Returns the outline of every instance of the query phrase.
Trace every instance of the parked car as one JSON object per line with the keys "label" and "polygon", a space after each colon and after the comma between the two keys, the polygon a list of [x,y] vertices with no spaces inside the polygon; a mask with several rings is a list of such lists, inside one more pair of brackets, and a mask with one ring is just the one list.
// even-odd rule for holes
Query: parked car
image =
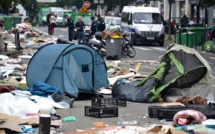
{"label": "parked car", "polygon": [[47,8],[40,8],[38,16],[39,26],[43,26],[47,25],[46,19],[49,12],[49,9]]}
{"label": "parked car", "polygon": [[111,29],[111,30],[120,28],[121,22],[121,18],[117,17],[114,17],[112,21],[110,23],[106,28],[107,29]]}
{"label": "parked car", "polygon": [[113,21],[114,17],[109,16],[105,16],[107,17],[104,17],[105,25],[106,23],[106,28],[109,26],[112,21]]}

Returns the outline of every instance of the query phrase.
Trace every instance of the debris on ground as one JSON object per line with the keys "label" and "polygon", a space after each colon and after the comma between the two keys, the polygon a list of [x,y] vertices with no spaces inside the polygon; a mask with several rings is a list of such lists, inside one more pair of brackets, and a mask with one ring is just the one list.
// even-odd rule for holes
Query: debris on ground
{"label": "debris on ground", "polygon": [[[205,88],[204,93],[201,92],[203,88],[201,84],[208,84],[211,79],[211,69],[207,62],[195,51],[188,49],[184,46],[174,45],[163,57],[161,61],[155,60],[113,61],[106,61],[97,54],[95,50],[88,46],[83,45],[63,44],[55,44],[58,39],[33,32],[32,25],[25,23],[15,25],[17,27],[7,31],[0,31],[0,96],[1,100],[0,107],[0,134],[5,133],[5,130],[10,131],[29,133],[36,133],[42,116],[44,112],[50,116],[51,126],[57,128],[61,131],[64,125],[71,122],[75,124],[78,120],[70,113],[65,118],[58,115],[56,109],[60,109],[67,110],[73,107],[73,103],[79,94],[79,89],[81,89],[80,93],[98,93],[113,96],[110,98],[92,98],[91,106],[85,106],[83,110],[86,118],[92,118],[93,123],[92,127],[98,127],[84,130],[78,128],[76,132],[66,132],[67,134],[72,133],[95,134],[93,133],[104,134],[114,133],[119,134],[157,134],[184,134],[190,131],[200,132],[213,132],[214,126],[214,112],[215,104],[209,102],[207,98],[209,94],[213,94],[212,89]],[[146,103],[155,102],[165,102],[164,96],[173,91],[171,88],[177,88],[181,96],[175,103],[165,103],[148,107],[148,115],[142,114],[138,115],[130,114],[119,114],[121,107],[126,107],[136,102],[142,102]],[[171,122],[171,125],[150,125],[151,123],[147,121],[144,126],[140,125],[140,120],[145,120],[149,117],[160,119],[162,124]],[[94,118],[100,118],[104,119],[114,117],[119,118],[115,125],[120,126],[108,125]],[[153,70],[151,74],[142,74],[138,73],[141,66],[144,62],[143,69]],[[119,36],[116,30],[110,35],[110,31],[106,31],[104,36]],[[133,115],[137,118],[131,120],[121,119],[125,116]],[[125,65],[135,65],[139,65],[134,69],[124,66]],[[54,133],[58,133],[58,130],[50,130]],[[187,125],[185,128],[179,125]],[[214,60],[214,56],[209,58]],[[201,96],[194,96],[197,94]],[[46,106],[48,103],[50,107]]]}

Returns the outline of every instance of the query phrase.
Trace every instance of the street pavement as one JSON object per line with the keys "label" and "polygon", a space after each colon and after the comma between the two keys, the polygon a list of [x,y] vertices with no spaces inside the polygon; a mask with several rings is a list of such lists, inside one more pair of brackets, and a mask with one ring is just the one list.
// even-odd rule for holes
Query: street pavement
{"label": "street pavement", "polygon": [[[78,129],[81,129],[92,128],[94,122],[104,122],[105,124],[112,125],[122,125],[122,122],[131,121],[137,121],[137,125],[142,126],[150,124],[169,124],[169,122],[165,122],[155,119],[151,119],[147,116],[148,112],[148,106],[151,105],[157,105],[155,104],[131,103],[129,102],[126,107],[119,107],[119,117],[117,118],[106,118],[98,119],[84,116],[84,106],[90,106],[92,101],[88,100],[82,100],[80,101],[75,101],[73,108],[65,110],[57,110],[57,113],[63,117],[71,116],[75,116],[76,117],[78,121],[77,122],[69,123],[64,123],[64,124],[60,130],[64,132],[69,131],[74,131]],[[133,64],[124,64],[123,60],[124,61],[146,60],[160,60],[162,56],[165,52],[166,48],[172,42],[166,42],[164,46],[165,47],[161,47],[156,45],[152,45],[140,44],[135,46],[135,47],[137,54],[135,58],[121,58],[123,63],[121,67],[125,67],[129,68],[136,69],[137,65],[137,63]],[[158,64],[155,64],[141,63],[139,70],[139,74],[140,73],[144,75],[150,74],[156,66]],[[64,28],[55,28],[55,33],[53,34],[57,37],[68,40],[68,29]],[[214,67],[215,69],[215,60],[210,59],[210,57],[215,57],[215,54],[207,54],[203,52],[199,53],[206,59],[213,70],[213,74],[215,77]],[[40,30],[44,32],[47,32],[48,28],[46,27],[33,27]],[[107,97],[112,97],[110,96],[104,96]],[[78,41],[73,41],[76,42]]]}

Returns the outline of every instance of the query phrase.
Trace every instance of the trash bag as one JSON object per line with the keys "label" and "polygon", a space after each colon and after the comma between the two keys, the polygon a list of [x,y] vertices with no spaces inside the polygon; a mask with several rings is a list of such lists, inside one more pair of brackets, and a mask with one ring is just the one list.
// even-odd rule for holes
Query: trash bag
{"label": "trash bag", "polygon": [[33,88],[29,89],[29,91],[30,91],[32,95],[37,95],[43,97],[47,97],[48,95],[52,95],[54,93],[62,94],[62,93],[59,89],[52,87],[51,86],[39,81],[38,81],[34,83]]}
{"label": "trash bag", "polygon": [[139,85],[141,86],[135,87],[136,82],[137,83],[140,82],[139,80],[131,82],[125,83],[120,83],[118,82],[122,80],[121,79],[116,81],[116,82],[113,87],[112,92],[112,96],[116,98],[124,98],[128,101],[137,102],[147,103],[150,102],[153,94],[152,92],[155,87],[156,79],[156,78],[151,77],[153,78],[149,78],[144,85]]}
{"label": "trash bag", "polygon": [[69,104],[69,108],[71,108],[72,107],[74,102],[74,98],[70,98],[67,96],[61,95],[57,93],[55,93],[51,95],[52,99],[57,103],[62,102],[68,103]]}

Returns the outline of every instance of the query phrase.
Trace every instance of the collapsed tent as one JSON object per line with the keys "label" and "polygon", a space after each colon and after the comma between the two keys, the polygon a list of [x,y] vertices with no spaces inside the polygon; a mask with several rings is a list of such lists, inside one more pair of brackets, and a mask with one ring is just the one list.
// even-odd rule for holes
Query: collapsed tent
{"label": "collapsed tent", "polygon": [[79,93],[95,93],[99,89],[108,85],[109,83],[107,77],[107,72],[105,62],[104,60],[98,52],[89,46],[83,45],[58,44],[51,44],[43,47],[34,55],[29,63],[27,70],[26,79],[27,77],[27,83],[30,88],[32,88],[35,82],[40,81],[45,83],[53,87],[57,88],[63,93],[68,95],[72,97],[77,97]]}
{"label": "collapsed tent", "polygon": [[[125,83],[120,83],[121,80],[117,81],[113,86],[112,93],[113,97],[125,97],[128,101],[141,102],[147,103],[148,102],[154,102],[159,100],[161,94],[162,96],[168,89],[177,88],[181,90],[190,90],[188,88],[192,86],[197,83],[201,83],[208,84],[211,79],[211,69],[207,62],[203,59],[201,55],[194,50],[177,44],[171,44],[167,50],[160,63],[156,68],[149,76],[145,78],[140,81],[136,81]],[[194,88],[191,92],[201,95],[207,97],[207,95],[215,91],[206,91],[206,89],[200,89]],[[188,91],[186,95],[192,95],[188,93]]]}

